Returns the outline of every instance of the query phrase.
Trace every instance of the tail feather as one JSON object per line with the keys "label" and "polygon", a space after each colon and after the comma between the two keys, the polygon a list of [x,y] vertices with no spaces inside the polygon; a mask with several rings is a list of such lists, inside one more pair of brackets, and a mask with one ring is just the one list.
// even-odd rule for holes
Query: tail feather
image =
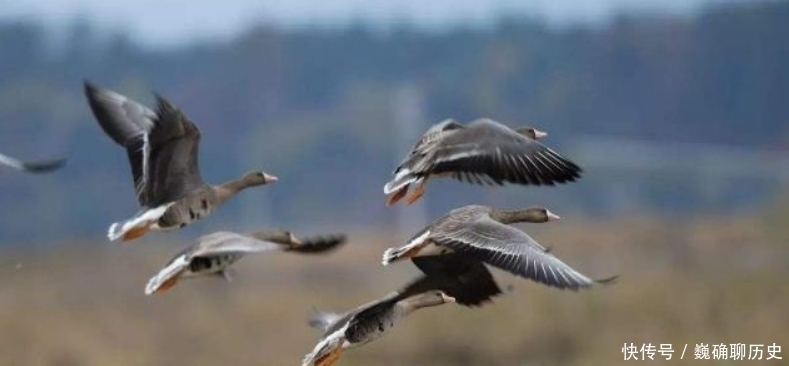
{"label": "tail feather", "polygon": [[145,294],[150,295],[157,292],[165,290],[173,286],[181,274],[188,266],[189,262],[185,256],[181,255],[174,259],[147,282],[145,289]]}
{"label": "tail feather", "polygon": [[128,240],[134,239],[145,234],[148,230],[167,210],[173,203],[170,203],[150,209],[145,209],[139,212],[133,217],[123,222],[114,223],[109,227],[107,236],[110,241],[115,241],[119,239]]}
{"label": "tail feather", "polygon": [[384,189],[384,193],[387,195],[399,190],[403,187],[408,185],[417,181],[418,178],[412,175],[410,171],[405,168],[396,174],[395,178],[385,184]]}
{"label": "tail feather", "polygon": [[316,346],[314,350],[306,355],[305,356],[302,361],[302,366],[328,366],[333,364],[339,357],[342,351],[342,347],[344,339],[343,337],[330,337],[323,340]]}
{"label": "tail feather", "polygon": [[412,248],[401,247],[403,248],[389,248],[383,253],[382,260],[382,264],[385,266],[389,265],[389,264],[402,259],[404,254]]}
{"label": "tail feather", "polygon": [[424,248],[431,233],[430,229],[425,229],[417,234],[404,246],[397,248],[389,248],[383,253],[382,260],[382,264],[385,266],[393,262],[414,256],[421,250]]}
{"label": "tail feather", "polygon": [[122,227],[121,223],[114,223],[109,227],[107,236],[110,241],[114,241],[122,237],[123,235]]}
{"label": "tail feather", "polygon": [[135,239],[143,236],[154,222],[153,220],[148,220],[142,221],[133,219],[122,223],[113,223],[108,230],[108,239],[111,241],[115,241],[119,239],[126,241]]}

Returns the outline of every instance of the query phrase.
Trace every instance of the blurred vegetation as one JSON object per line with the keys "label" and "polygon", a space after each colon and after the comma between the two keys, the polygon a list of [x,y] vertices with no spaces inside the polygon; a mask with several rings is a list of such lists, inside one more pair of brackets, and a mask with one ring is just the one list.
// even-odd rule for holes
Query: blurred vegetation
{"label": "blurred vegetation", "polygon": [[[782,36],[789,33],[789,1],[781,1],[714,7],[693,18],[622,17],[603,27],[554,29],[534,20],[509,17],[490,30],[460,28],[437,33],[418,32],[405,27],[384,34],[354,25],[344,29],[278,30],[261,25],[226,43],[198,43],[171,49],[150,49],[138,45],[123,34],[106,34],[94,30],[88,20],[78,21],[65,33],[49,37],[42,26],[28,22],[0,23],[0,145],[5,153],[32,159],[64,154],[71,158],[67,169],[49,177],[31,177],[1,172],[0,241],[48,242],[54,239],[99,237],[109,222],[125,217],[136,211],[125,155],[97,128],[81,93],[84,78],[150,103],[152,89],[177,103],[203,130],[201,162],[206,180],[216,182],[260,167],[283,178],[276,186],[244,194],[248,203],[233,202],[217,214],[214,222],[225,223],[245,217],[249,225],[274,218],[282,225],[330,225],[352,222],[359,227],[386,226],[394,217],[382,204],[381,187],[404,148],[395,123],[398,111],[397,95],[404,89],[417,90],[422,99],[422,127],[450,116],[464,121],[486,115],[513,125],[531,123],[551,133],[549,144],[560,149],[568,137],[590,134],[672,141],[706,142],[767,149],[787,148],[789,106],[784,99],[789,93],[789,50]],[[553,207],[593,210],[601,206],[595,186],[568,186],[562,190],[532,190]],[[656,207],[696,202],[683,195],[665,195],[660,190],[672,186],[643,178],[634,184],[652,191]],[[431,213],[440,213],[453,206],[471,190],[429,195]],[[491,202],[508,202],[502,196],[486,193]],[[538,196],[516,196],[527,203]]]}

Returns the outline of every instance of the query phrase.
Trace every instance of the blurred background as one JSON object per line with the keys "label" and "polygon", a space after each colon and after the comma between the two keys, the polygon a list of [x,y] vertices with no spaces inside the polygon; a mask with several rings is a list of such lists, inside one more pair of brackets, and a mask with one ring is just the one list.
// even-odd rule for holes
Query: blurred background
{"label": "blurred background", "polygon": [[[563,217],[559,223],[521,226],[565,261],[593,277],[622,274],[619,284],[575,294],[549,289],[496,271],[501,284],[514,284],[513,292],[478,310],[449,306],[420,311],[382,340],[345,354],[339,365],[624,365],[623,344],[671,343],[676,352],[670,364],[692,364],[694,344],[789,344],[789,297],[785,282],[789,269],[789,42],[789,1],[678,0],[430,1],[169,1],[105,2],[97,0],[6,0],[0,13],[0,152],[26,160],[69,157],[67,168],[47,175],[29,175],[3,169],[0,178],[0,365],[296,365],[319,336],[304,323],[312,307],[343,311],[388,293],[419,273],[408,262],[382,269],[379,256],[386,247],[401,244],[424,225],[454,207],[476,202],[509,209],[542,204]],[[178,105],[202,130],[200,162],[204,179],[215,184],[258,168],[281,178],[277,184],[246,191],[207,218],[176,233],[153,234],[133,243],[107,243],[107,225],[137,212],[126,154],[99,129],[82,95],[83,79],[113,89],[151,105],[154,90]],[[512,126],[530,125],[550,133],[544,142],[586,169],[579,182],[553,187],[478,187],[445,180],[432,181],[423,201],[411,207],[386,207],[382,187],[396,164],[428,126],[450,116],[464,123],[484,115]],[[347,231],[351,242],[332,255],[304,258],[277,253],[244,259],[232,284],[213,279],[184,282],[163,296],[144,297],[143,285],[169,258],[200,235],[219,230],[247,231],[270,227],[289,228],[303,235]],[[690,345],[684,361],[677,360],[685,343]],[[706,364],[729,365],[736,361],[715,360]]]}

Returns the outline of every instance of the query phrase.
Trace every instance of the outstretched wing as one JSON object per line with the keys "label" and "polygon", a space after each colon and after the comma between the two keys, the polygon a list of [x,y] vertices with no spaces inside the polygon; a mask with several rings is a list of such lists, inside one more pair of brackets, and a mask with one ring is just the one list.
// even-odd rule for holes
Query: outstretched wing
{"label": "outstretched wing", "polygon": [[113,141],[126,148],[134,182],[138,202],[143,206],[148,206],[151,200],[149,195],[150,185],[150,162],[151,147],[149,140],[149,134],[156,124],[157,118],[156,113],[137,102],[113,91],[95,86],[85,81],[85,93],[90,107],[96,119],[103,130]]}
{"label": "outstretched wing", "polygon": [[427,154],[426,161],[430,162],[430,167],[425,169],[425,173],[434,174],[448,173],[457,179],[479,184],[502,184],[508,182],[520,184],[547,185],[570,182],[579,178],[582,171],[579,166],[538,142],[490,119],[481,119],[471,123],[465,128],[443,138]]}
{"label": "outstretched wing", "polygon": [[197,242],[191,249],[191,256],[196,257],[203,257],[216,255],[235,254],[245,254],[276,250],[282,250],[286,248],[286,245],[257,239],[248,235],[225,231],[221,231],[199,237]]}
{"label": "outstretched wing", "polygon": [[65,159],[61,159],[42,161],[31,161],[25,162],[6,155],[0,154],[0,165],[4,165],[18,170],[33,173],[41,173],[55,170],[64,166],[66,161]]}
{"label": "outstretched wing", "polygon": [[198,160],[198,150],[201,133],[198,128],[175,106],[160,96],[157,96],[157,122],[150,133],[151,156],[150,157],[152,177],[150,188],[150,204],[156,206],[177,200],[203,187],[204,183],[200,175]]}
{"label": "outstretched wing", "polygon": [[458,253],[466,255],[520,276],[557,288],[575,290],[592,286],[595,281],[573,269],[550,253],[527,234],[519,229],[500,223],[492,219],[487,215],[480,215],[468,221],[459,222],[455,221],[442,222],[440,230],[435,230],[432,238],[437,244],[448,247]]}

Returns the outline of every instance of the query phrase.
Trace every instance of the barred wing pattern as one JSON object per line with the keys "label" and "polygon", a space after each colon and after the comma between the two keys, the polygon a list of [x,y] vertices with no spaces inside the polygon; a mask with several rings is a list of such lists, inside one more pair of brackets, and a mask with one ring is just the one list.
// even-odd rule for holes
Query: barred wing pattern
{"label": "barred wing pattern", "polygon": [[575,181],[583,170],[579,166],[540,143],[524,136],[494,121],[487,119],[482,119],[471,123],[467,127],[445,137],[428,154],[424,160],[431,164],[424,173],[435,174],[449,173],[453,178],[471,183],[482,184],[501,184],[505,182],[536,185],[550,185]]}
{"label": "barred wing pattern", "polygon": [[438,244],[450,248],[458,253],[468,255],[494,266],[515,274],[555,288],[574,290],[591,287],[595,281],[575,270],[554,256],[527,234],[522,231],[491,219],[488,215],[482,215],[470,222],[449,221],[442,225],[442,230],[438,230],[432,239]]}

